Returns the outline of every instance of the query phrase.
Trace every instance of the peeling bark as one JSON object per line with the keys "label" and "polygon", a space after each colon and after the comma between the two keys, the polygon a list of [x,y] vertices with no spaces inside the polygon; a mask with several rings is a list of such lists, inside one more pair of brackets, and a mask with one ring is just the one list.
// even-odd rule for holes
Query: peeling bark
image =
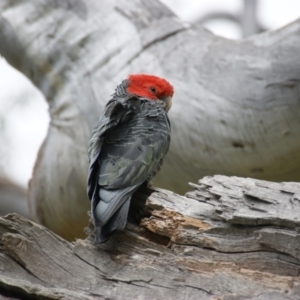
{"label": "peeling bark", "polygon": [[300,183],[275,183],[247,178],[216,176],[202,178],[198,184],[191,184],[196,188],[183,197],[164,189],[140,190],[134,196],[128,224],[124,230],[117,233],[106,243],[97,246],[93,245],[93,227],[88,228],[89,236],[85,239],[70,243],[57,236],[47,229],[15,214],[0,218],[0,232],[2,237],[0,245],[1,272],[0,279],[0,294],[24,299],[25,295],[31,299],[199,299],[224,299],[228,300],[257,299],[300,299],[300,234]]}

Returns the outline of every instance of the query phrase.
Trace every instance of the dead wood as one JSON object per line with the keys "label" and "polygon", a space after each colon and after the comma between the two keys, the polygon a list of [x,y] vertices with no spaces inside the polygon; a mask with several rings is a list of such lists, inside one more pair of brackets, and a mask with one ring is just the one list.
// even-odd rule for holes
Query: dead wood
{"label": "dead wood", "polygon": [[0,257],[1,261],[0,292],[4,296],[33,299],[227,299],[300,299],[300,183],[278,183],[234,177],[215,176],[202,178],[198,184],[191,184],[195,189],[184,196],[180,196],[170,191],[159,189],[138,191],[135,195],[131,208],[129,221],[125,230],[115,234],[108,243],[94,247],[92,233],[84,240],[78,240],[73,243],[67,242],[44,227],[15,214],[0,218],[1,248]]}

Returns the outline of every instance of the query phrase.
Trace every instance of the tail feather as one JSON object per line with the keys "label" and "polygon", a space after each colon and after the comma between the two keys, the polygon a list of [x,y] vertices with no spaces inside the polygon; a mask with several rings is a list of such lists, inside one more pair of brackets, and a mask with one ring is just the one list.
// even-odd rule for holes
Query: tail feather
{"label": "tail feather", "polygon": [[95,243],[102,243],[107,241],[113,233],[117,230],[121,230],[125,227],[127,220],[128,213],[130,205],[131,195],[125,202],[114,214],[107,223],[103,226],[97,226],[96,224],[96,230]]}
{"label": "tail feather", "polygon": [[139,185],[135,185],[127,188],[112,190],[105,189],[100,187],[93,195],[92,204],[92,214],[93,222],[95,226],[96,230],[96,236],[95,243],[102,243],[107,241],[114,231],[123,229],[126,224],[131,198],[132,195]]}

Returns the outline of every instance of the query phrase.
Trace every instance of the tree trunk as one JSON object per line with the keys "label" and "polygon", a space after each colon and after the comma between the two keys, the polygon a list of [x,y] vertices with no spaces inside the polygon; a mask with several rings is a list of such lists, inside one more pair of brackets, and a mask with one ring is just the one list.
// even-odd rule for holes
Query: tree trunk
{"label": "tree trunk", "polygon": [[57,236],[47,229],[17,215],[9,215],[0,219],[0,230],[2,237],[0,258],[1,257],[0,293],[6,296],[35,299],[215,299],[300,299],[300,233],[300,183],[278,183],[234,177],[215,176],[202,178],[198,184],[192,184],[196,189],[183,197],[169,191],[160,189],[138,191],[133,199],[130,212],[130,220],[124,231],[117,232],[107,243],[96,246],[92,244],[93,232],[87,239],[69,243]]}
{"label": "tree trunk", "polygon": [[247,176],[277,181],[287,180],[300,181],[300,175],[300,109],[299,103],[300,71],[300,24],[299,20],[279,30],[265,33],[240,41],[234,41],[215,36],[206,30],[184,23],[158,1],[131,0],[71,1],[41,0],[1,0],[0,5],[0,52],[8,62],[28,77],[44,94],[49,104],[51,119],[48,134],[39,153],[30,187],[29,196],[31,211],[34,219],[69,239],[80,236],[80,230],[87,222],[86,212],[89,202],[86,196],[87,146],[91,131],[95,125],[105,104],[118,84],[131,73],[153,73],[167,78],[175,87],[174,104],[170,113],[172,128],[172,143],[163,168],[154,181],[160,186],[180,192],[187,191],[187,182],[196,180],[204,175],[221,174]]}

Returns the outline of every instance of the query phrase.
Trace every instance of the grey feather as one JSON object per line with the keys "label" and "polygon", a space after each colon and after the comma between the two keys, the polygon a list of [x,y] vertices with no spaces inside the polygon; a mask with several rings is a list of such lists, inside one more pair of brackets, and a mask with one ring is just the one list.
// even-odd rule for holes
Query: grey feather
{"label": "grey feather", "polygon": [[89,157],[90,163],[88,179],[88,194],[91,201],[91,208],[93,221],[96,228],[96,242],[105,242],[115,230],[123,229],[126,223],[131,197],[141,184],[150,180],[161,167],[163,159],[169,148],[170,142],[170,124],[163,100],[153,101],[133,95],[127,94],[127,80],[117,87],[114,97],[107,104],[104,112],[92,134],[89,146]]}

